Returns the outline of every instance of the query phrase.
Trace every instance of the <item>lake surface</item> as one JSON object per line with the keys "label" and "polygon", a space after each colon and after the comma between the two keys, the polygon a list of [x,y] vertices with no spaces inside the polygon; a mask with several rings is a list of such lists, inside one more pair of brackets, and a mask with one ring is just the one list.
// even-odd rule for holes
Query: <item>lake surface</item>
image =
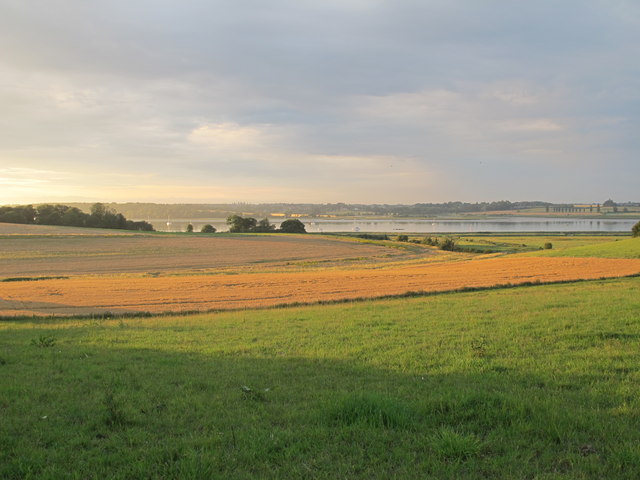
{"label": "lake surface", "polygon": [[[502,233],[525,232],[602,232],[606,233],[621,232],[629,232],[634,224],[640,220],[640,216],[634,219],[596,219],[574,218],[522,217],[492,217],[476,220],[453,220],[435,219],[431,220],[415,219],[393,219],[373,220],[365,219],[351,220],[300,218],[309,233],[342,233],[349,232],[372,233],[470,233],[491,232]],[[226,220],[222,218],[191,220],[185,219],[155,219],[147,220],[159,231],[185,231],[188,224],[192,223],[198,233],[204,224],[211,224],[220,232],[228,231]],[[283,219],[271,218],[270,222],[278,227]]]}

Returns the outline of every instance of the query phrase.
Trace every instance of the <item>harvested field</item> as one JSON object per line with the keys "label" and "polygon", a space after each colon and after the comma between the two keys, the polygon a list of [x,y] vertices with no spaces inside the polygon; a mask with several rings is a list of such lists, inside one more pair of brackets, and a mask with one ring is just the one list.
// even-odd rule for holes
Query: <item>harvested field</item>
{"label": "harvested field", "polygon": [[0,315],[65,315],[99,313],[150,312],[154,313],[261,307],[295,303],[376,297],[401,294],[411,291],[444,291],[470,287],[486,287],[508,283],[515,284],[538,281],[545,282],[625,276],[640,273],[640,259],[560,258],[535,257],[531,258],[496,258],[449,263],[394,267],[379,270],[363,269],[260,274],[210,275],[164,277],[119,277],[77,278],[1,283],[0,288]]}
{"label": "harvested field", "polygon": [[269,235],[180,235],[116,235],[49,235],[22,235],[0,236],[0,279],[10,277],[92,275],[144,273],[185,272],[190,273],[259,268],[263,270],[271,266],[320,264],[327,267],[332,263],[346,262],[350,265],[360,262],[373,263],[440,255],[444,255],[437,251],[419,247],[404,246],[399,248],[350,240],[317,236]]}
{"label": "harvested field", "polygon": [[143,235],[148,233],[115,229],[105,229],[61,226],[45,225],[19,224],[5,223],[0,223],[0,235],[86,235]]}

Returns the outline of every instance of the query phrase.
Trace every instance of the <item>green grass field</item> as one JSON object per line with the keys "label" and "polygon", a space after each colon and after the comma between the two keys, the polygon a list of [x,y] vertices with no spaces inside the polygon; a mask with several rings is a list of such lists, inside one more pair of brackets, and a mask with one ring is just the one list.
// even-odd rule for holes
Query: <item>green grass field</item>
{"label": "green grass field", "polygon": [[[543,234],[533,233],[531,234],[464,234],[440,235],[410,235],[410,240],[421,242],[426,238],[438,239],[439,243],[446,238],[452,238],[458,247],[465,251],[476,253],[499,253],[506,254],[532,252],[542,249],[546,243],[551,243],[554,250],[562,250],[570,248],[610,243],[619,240],[629,239],[629,234],[585,234],[581,233],[571,234]],[[599,250],[602,254],[607,254],[607,247]]]}
{"label": "green grass field", "polygon": [[619,479],[640,479],[640,278],[623,279],[440,295],[424,298],[363,302],[354,304],[171,317],[79,320],[66,319],[2,321],[0,328],[0,479],[118,478],[125,479],[218,478],[225,479],[282,478]]}
{"label": "green grass field", "polygon": [[640,258],[640,238],[628,238],[626,239],[618,239],[615,241],[562,248],[558,250],[554,249],[534,253],[538,256],[555,256],[578,257],[622,258]]}

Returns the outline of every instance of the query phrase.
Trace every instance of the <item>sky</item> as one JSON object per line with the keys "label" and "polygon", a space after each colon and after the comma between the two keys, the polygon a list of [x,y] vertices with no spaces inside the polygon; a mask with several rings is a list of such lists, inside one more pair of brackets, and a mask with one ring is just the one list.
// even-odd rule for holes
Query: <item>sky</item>
{"label": "sky", "polygon": [[640,2],[636,0],[108,0],[0,0],[0,204],[78,201],[231,203],[236,202],[382,203],[405,204],[452,201],[537,200],[556,202],[640,201]]}

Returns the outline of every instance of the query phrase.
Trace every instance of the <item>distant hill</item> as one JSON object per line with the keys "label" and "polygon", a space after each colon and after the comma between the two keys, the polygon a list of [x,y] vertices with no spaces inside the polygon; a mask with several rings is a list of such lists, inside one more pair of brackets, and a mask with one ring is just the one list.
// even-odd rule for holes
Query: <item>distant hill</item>
{"label": "distant hill", "polygon": [[[168,204],[146,203],[105,203],[104,205],[122,213],[125,217],[142,220],[164,218],[183,218],[187,219],[224,218],[234,214],[262,218],[277,214],[284,216],[294,216],[301,215],[313,217],[326,215],[331,216],[388,216],[413,217],[469,213],[480,213],[492,211],[505,211],[551,207],[552,203],[537,201],[518,202],[498,201],[473,203],[459,202],[435,203],[421,203],[412,205],[364,204],[331,203],[325,204],[290,203],[276,203],[254,204],[244,203],[222,204]],[[92,204],[88,203],[70,203],[69,205],[88,212]]]}

